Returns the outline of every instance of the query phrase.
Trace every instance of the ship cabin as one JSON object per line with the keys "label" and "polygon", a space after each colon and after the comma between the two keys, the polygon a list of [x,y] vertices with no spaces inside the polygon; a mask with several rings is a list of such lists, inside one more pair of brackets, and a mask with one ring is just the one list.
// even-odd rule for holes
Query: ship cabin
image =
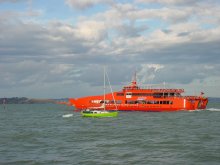
{"label": "ship cabin", "polygon": [[138,97],[145,96],[151,96],[155,98],[159,98],[174,97],[182,97],[181,93],[185,92],[184,91],[184,89],[146,89],[134,90],[130,89],[128,90],[124,90],[120,92],[117,92],[117,96],[126,96],[126,98],[132,98],[134,96]]}
{"label": "ship cabin", "polygon": [[132,84],[128,86],[124,86],[124,87],[122,91],[123,92],[119,92],[118,91],[117,96],[125,96],[123,95],[130,96],[153,96],[155,98],[174,97],[181,97],[181,94],[184,93],[184,89],[175,89],[157,88],[153,88],[148,86],[144,87],[138,87],[136,83],[132,82]]}
{"label": "ship cabin", "polygon": [[140,87],[135,84],[130,84],[132,85],[126,86],[124,87],[122,91],[118,92],[116,92],[116,98],[120,100],[120,96],[125,104],[173,104],[174,98],[178,97],[182,97],[182,95],[180,94],[184,93],[184,89],[167,89],[157,88],[159,89],[154,88],[144,87]]}

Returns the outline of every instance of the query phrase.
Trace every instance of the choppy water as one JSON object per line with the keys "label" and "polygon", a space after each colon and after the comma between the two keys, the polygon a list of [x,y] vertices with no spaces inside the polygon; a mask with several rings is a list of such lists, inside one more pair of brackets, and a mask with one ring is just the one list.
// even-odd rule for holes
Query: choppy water
{"label": "choppy water", "polygon": [[177,165],[214,165],[220,164],[220,102],[210,102],[208,108],[204,111],[160,113],[126,112],[121,112],[117,118],[82,118],[78,112],[73,112],[71,107],[67,107],[63,105],[46,104],[12,105],[7,105],[6,111],[0,104],[0,165],[7,165],[82,165],[159,165],[170,164]]}

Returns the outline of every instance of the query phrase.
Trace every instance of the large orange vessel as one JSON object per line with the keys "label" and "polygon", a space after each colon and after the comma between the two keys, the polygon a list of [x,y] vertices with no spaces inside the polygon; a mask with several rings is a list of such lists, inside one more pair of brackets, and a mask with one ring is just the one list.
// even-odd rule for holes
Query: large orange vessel
{"label": "large orange vessel", "polygon": [[[204,93],[202,91],[200,96],[182,96],[182,93],[184,93],[184,89],[169,89],[163,88],[141,87],[137,85],[136,76],[132,81],[130,85],[124,86],[122,90],[117,92],[109,93],[105,94],[105,102],[106,102],[105,106],[106,110],[132,111],[160,112],[167,111],[190,110],[198,110],[198,109],[202,110],[206,108],[208,102],[208,98],[203,96]],[[94,108],[96,109],[101,108],[104,102],[104,95],[100,95],[98,96],[89,96],[78,98],[70,98],[69,100],[70,104],[74,106],[78,110],[83,110],[89,108]]]}

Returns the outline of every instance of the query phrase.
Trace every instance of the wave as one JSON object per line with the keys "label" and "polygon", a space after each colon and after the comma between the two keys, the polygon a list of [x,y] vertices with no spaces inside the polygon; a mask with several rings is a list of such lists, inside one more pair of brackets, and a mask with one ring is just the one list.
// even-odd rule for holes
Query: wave
{"label": "wave", "polygon": [[197,109],[195,110],[186,110],[189,112],[198,112],[203,111],[205,110]]}
{"label": "wave", "polygon": [[209,108],[205,110],[212,111],[219,111],[220,113],[220,109],[216,108]]}
{"label": "wave", "polygon": [[[220,112],[220,109],[216,108],[208,108],[206,109],[205,110],[206,111],[211,111]],[[189,112],[201,112],[199,111],[203,112],[204,110],[204,109],[198,109],[194,110],[186,110]]]}
{"label": "wave", "polygon": [[73,116],[73,114],[66,114],[61,116],[64,118],[68,118]]}

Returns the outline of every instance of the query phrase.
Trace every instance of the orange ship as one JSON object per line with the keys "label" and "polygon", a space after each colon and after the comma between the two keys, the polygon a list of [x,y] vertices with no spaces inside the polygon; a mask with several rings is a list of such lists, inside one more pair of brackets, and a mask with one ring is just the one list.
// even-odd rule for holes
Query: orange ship
{"label": "orange ship", "polygon": [[[203,96],[204,93],[202,91],[200,96],[182,96],[182,93],[184,93],[184,89],[173,89],[141,87],[137,85],[136,76],[135,76],[132,81],[130,85],[124,86],[122,90],[117,92],[109,93],[105,94],[105,110],[131,111],[135,111],[158,112],[168,111],[189,110],[201,110],[206,109],[208,102],[208,98]],[[78,110],[83,110],[88,108],[92,109],[92,108],[96,109],[101,108],[104,102],[104,95],[100,95],[96,96],[90,96],[78,98],[70,98],[69,100],[70,104],[74,106]]]}

